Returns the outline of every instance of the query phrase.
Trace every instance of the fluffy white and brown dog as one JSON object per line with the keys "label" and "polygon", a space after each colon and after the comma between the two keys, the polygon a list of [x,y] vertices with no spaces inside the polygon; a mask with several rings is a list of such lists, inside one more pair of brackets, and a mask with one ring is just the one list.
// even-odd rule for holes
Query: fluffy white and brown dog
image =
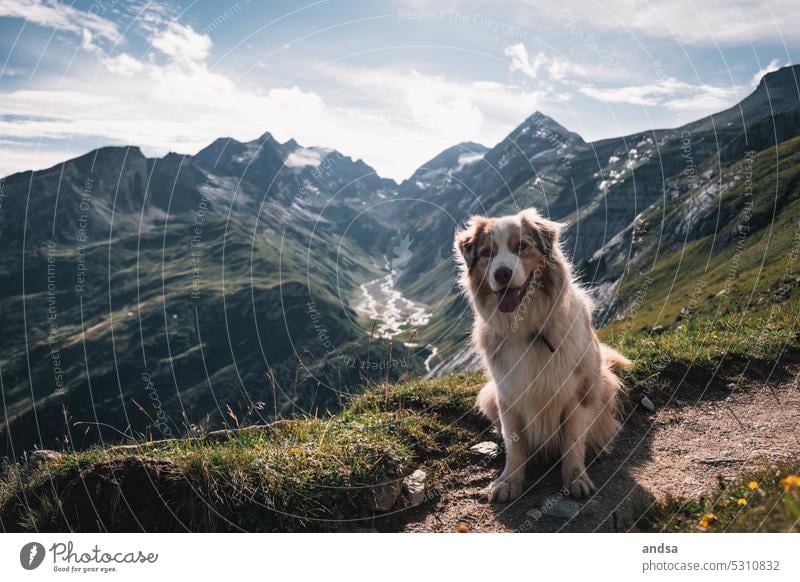
{"label": "fluffy white and brown dog", "polygon": [[619,427],[617,416],[617,397],[622,385],[611,366],[626,367],[631,361],[599,341],[592,326],[592,301],[574,279],[571,265],[559,246],[559,235],[563,225],[544,218],[533,208],[514,215],[495,218],[473,217],[464,229],[456,233],[455,244],[456,256],[461,268],[461,282],[474,311],[473,341],[483,356],[491,379],[478,394],[477,405],[501,432],[506,450],[505,469],[490,486],[489,499],[496,502],[510,501],[522,494],[526,461],[532,457],[561,460],[563,484],[575,498],[588,496],[595,490],[586,470],[586,456],[607,451]]}

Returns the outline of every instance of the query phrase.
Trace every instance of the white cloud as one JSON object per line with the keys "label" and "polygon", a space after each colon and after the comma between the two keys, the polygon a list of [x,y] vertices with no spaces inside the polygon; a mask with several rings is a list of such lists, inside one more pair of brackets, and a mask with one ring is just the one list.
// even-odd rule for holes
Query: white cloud
{"label": "white cloud", "polygon": [[[256,92],[222,73],[210,70],[205,62],[173,58],[163,65],[152,60],[138,61],[123,54],[106,61],[106,67],[134,75],[121,82],[116,75],[101,76],[93,85],[77,78],[64,81],[68,85],[60,91],[48,86],[35,90],[0,93],[0,115],[30,116],[30,119],[0,121],[0,134],[13,138],[96,139],[104,143],[141,145],[151,155],[175,151],[192,154],[219,136],[230,136],[246,142],[269,130],[281,142],[293,137],[305,145],[333,147],[348,155],[364,159],[382,175],[399,179],[407,177],[418,165],[454,143],[469,140],[493,145],[533,111],[550,102],[548,94],[501,82],[455,80],[413,71],[389,68],[319,67],[319,74],[338,83],[337,101],[295,86]],[[292,162],[313,162],[293,158]],[[16,169],[28,169],[28,163]]]}
{"label": "white cloud", "polygon": [[763,76],[771,72],[773,72],[779,69],[781,65],[779,59],[776,58],[771,60],[767,66],[761,69],[752,77],[751,84],[753,88],[757,87],[761,80]]}
{"label": "white cloud", "polygon": [[[800,38],[800,28],[796,24],[799,14],[797,0],[769,0],[768,4],[762,0],[708,0],[689,2],[682,0],[651,0],[644,2],[633,0],[604,0],[601,4],[595,0],[562,0],[556,13],[560,21],[578,23],[621,31],[630,35],[642,34],[655,37],[671,38],[687,44],[708,45],[755,42],[759,40],[778,41],[781,37],[795,39]],[[539,1],[531,1],[532,5],[537,6]]]}
{"label": "white cloud", "polygon": [[114,42],[120,41],[120,33],[115,23],[90,12],[81,11],[69,5],[52,0],[0,0],[0,16],[22,18],[42,26],[66,30],[81,35],[87,30],[90,34],[90,43],[92,35]]}
{"label": "white cloud", "polygon": [[203,61],[207,58],[212,45],[211,39],[208,35],[197,33],[191,27],[173,21],[168,23],[167,28],[156,33],[150,38],[151,43],[154,48],[181,64],[191,64]]}
{"label": "white cloud", "polygon": [[113,57],[107,57],[103,59],[103,63],[107,70],[113,73],[125,76],[131,76],[144,70],[145,66],[143,63],[126,53],[121,53]]}
{"label": "white cloud", "polygon": [[549,78],[555,80],[560,80],[570,75],[585,75],[586,72],[584,68],[565,59],[555,56],[549,56],[542,52],[537,52],[532,61],[525,46],[521,42],[504,48],[504,54],[511,58],[510,70],[520,72],[534,79],[538,79],[540,71],[545,70]]}
{"label": "white cloud", "polygon": [[345,116],[348,124],[341,135],[325,135],[326,142],[315,140],[307,143],[322,143],[363,158],[383,175],[396,178],[406,178],[421,163],[457,142],[472,141],[491,146],[497,143],[524,119],[537,109],[547,108],[552,112],[562,97],[541,89],[531,90],[518,85],[485,80],[467,81],[395,67],[366,69],[340,65],[327,65],[316,69],[318,73],[344,87],[338,94],[347,97],[349,92],[360,101],[369,102],[371,109],[330,107],[328,114]]}
{"label": "white cloud", "polygon": [[0,142],[0,177],[4,177],[17,172],[32,169],[42,169],[51,167],[58,163],[84,152],[76,150],[69,150],[65,148],[49,149],[39,147],[35,144],[22,144],[18,142],[10,143]]}
{"label": "white cloud", "polygon": [[96,51],[101,49],[94,43],[94,37],[89,29],[82,29],[82,40],[81,45],[83,49],[90,51]]}
{"label": "white cloud", "polygon": [[459,127],[466,133],[473,133],[479,130],[484,121],[483,115],[480,109],[472,100],[469,95],[447,90],[447,81],[441,78],[426,77],[412,70],[408,78],[411,82],[406,85],[403,90],[403,100],[416,124],[423,128],[438,132],[449,132],[455,127]]}
{"label": "white cloud", "polygon": [[589,86],[581,87],[578,91],[587,96],[606,103],[621,103],[642,106],[662,106],[674,111],[691,111],[707,113],[715,112],[733,105],[738,99],[740,92],[738,87],[721,87],[704,84],[694,85],[672,78],[667,78],[650,84],[609,88],[601,88]]}

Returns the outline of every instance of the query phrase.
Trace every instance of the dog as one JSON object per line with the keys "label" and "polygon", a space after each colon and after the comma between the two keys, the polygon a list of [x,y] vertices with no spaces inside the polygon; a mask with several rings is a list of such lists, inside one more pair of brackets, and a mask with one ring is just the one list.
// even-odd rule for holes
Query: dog
{"label": "dog", "polygon": [[483,357],[490,381],[480,390],[476,405],[501,433],[506,449],[505,469],[489,487],[489,501],[503,504],[522,495],[526,462],[529,458],[560,459],[563,485],[574,498],[588,497],[596,489],[586,470],[586,456],[608,452],[620,425],[617,416],[618,395],[624,387],[612,368],[623,368],[632,364],[626,357],[600,342],[592,325],[593,301],[574,279],[572,266],[560,247],[559,236],[565,225],[545,218],[534,208],[498,218],[472,217],[464,228],[456,232],[454,250],[460,269],[460,282],[474,313],[473,342]]}

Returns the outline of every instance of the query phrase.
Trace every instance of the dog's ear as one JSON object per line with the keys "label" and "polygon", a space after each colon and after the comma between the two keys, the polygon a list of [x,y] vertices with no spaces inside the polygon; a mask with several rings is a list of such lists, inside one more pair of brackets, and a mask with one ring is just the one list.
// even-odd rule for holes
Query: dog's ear
{"label": "dog's ear", "polygon": [[478,239],[486,225],[487,219],[483,217],[472,217],[464,228],[456,231],[454,245],[457,256],[460,256],[469,271],[471,271],[478,259]]}
{"label": "dog's ear", "polygon": [[548,258],[552,258],[553,249],[558,246],[560,234],[565,226],[563,223],[552,221],[543,217],[533,208],[523,212],[521,222],[523,227],[533,239],[542,253]]}

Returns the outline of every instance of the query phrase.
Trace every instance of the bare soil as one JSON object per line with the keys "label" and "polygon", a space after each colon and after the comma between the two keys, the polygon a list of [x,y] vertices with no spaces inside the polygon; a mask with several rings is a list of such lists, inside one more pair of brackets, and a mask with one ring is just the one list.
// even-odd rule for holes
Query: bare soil
{"label": "bare soil", "polygon": [[[375,527],[381,530],[420,532],[475,532],[638,531],[642,525],[641,518],[652,503],[668,496],[696,498],[713,491],[718,482],[730,480],[751,468],[785,458],[796,457],[800,442],[798,427],[800,423],[800,377],[796,376],[776,384],[748,382],[731,391],[723,386],[701,392],[686,400],[670,399],[668,395],[650,395],[657,408],[652,414],[640,406],[631,406],[612,455],[592,461],[589,472],[598,490],[590,499],[579,501],[579,508],[561,491],[559,466],[528,466],[525,495],[506,505],[489,504],[485,490],[503,467],[503,454],[495,459],[476,458],[474,465],[459,470],[443,483],[434,486],[430,500],[418,507],[405,510]],[[564,506],[578,510],[572,517],[564,514]],[[528,516],[528,511],[540,509],[540,515]],[[497,439],[496,435],[485,434],[486,440]],[[554,500],[559,507],[552,510]]]}

